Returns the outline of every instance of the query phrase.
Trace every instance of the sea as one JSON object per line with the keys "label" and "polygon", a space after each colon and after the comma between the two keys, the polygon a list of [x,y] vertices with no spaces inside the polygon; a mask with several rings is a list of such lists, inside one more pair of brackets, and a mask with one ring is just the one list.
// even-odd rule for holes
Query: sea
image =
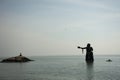
{"label": "sea", "polygon": [[[72,56],[33,56],[28,58],[32,59],[36,61],[21,63],[0,63],[0,80],[120,80],[120,56],[118,55],[96,55],[94,56],[95,60],[94,63],[86,63],[85,61],[85,57],[80,55],[81,56],[74,56],[70,55]],[[113,60],[111,62],[107,62],[105,61],[109,59]],[[0,58],[1,61],[4,58]]]}

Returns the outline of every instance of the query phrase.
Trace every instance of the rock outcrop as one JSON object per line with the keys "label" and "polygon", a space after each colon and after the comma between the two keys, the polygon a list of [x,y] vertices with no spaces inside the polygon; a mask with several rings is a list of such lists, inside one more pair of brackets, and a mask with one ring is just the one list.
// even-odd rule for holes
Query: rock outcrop
{"label": "rock outcrop", "polygon": [[34,61],[24,56],[22,56],[21,52],[19,56],[12,57],[5,59],[4,59],[0,62],[23,62]]}
{"label": "rock outcrop", "polygon": [[113,62],[111,61],[113,60],[110,59],[106,60],[106,62]]}

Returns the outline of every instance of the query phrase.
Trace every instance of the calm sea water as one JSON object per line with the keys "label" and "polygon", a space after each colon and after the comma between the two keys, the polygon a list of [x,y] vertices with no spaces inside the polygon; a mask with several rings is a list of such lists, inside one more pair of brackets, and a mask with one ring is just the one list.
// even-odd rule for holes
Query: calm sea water
{"label": "calm sea water", "polygon": [[[36,61],[25,63],[0,63],[0,80],[120,80],[120,56],[95,56],[95,60],[93,64],[86,64],[86,62],[84,60],[84,56],[46,56],[44,57],[30,57],[30,58],[35,60]],[[111,59],[114,61],[110,62],[106,62],[106,59]]]}

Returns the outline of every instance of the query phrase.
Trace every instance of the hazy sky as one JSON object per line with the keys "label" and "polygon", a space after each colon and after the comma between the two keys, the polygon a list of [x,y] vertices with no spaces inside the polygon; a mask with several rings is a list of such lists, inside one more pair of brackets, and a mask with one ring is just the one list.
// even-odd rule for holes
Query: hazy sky
{"label": "hazy sky", "polygon": [[76,48],[78,45],[82,46],[86,46],[88,42],[89,43],[92,43],[91,44],[94,49],[94,54],[120,54],[120,0],[0,0],[0,56],[10,56],[17,55],[21,52],[25,55],[31,55],[29,56],[36,55],[77,55],[81,54],[81,50],[80,50]]}

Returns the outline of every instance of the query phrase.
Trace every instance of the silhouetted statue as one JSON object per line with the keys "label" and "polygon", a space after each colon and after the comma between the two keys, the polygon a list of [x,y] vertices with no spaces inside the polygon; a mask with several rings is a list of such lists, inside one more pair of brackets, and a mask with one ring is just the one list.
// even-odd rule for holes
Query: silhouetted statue
{"label": "silhouetted statue", "polygon": [[79,49],[82,49],[82,53],[85,48],[86,50],[86,61],[89,62],[93,62],[94,61],[93,50],[94,49],[90,46],[90,42],[89,44],[88,42],[87,47],[82,47],[78,46]]}
{"label": "silhouetted statue", "polygon": [[19,56],[22,56],[22,54],[21,52]]}

